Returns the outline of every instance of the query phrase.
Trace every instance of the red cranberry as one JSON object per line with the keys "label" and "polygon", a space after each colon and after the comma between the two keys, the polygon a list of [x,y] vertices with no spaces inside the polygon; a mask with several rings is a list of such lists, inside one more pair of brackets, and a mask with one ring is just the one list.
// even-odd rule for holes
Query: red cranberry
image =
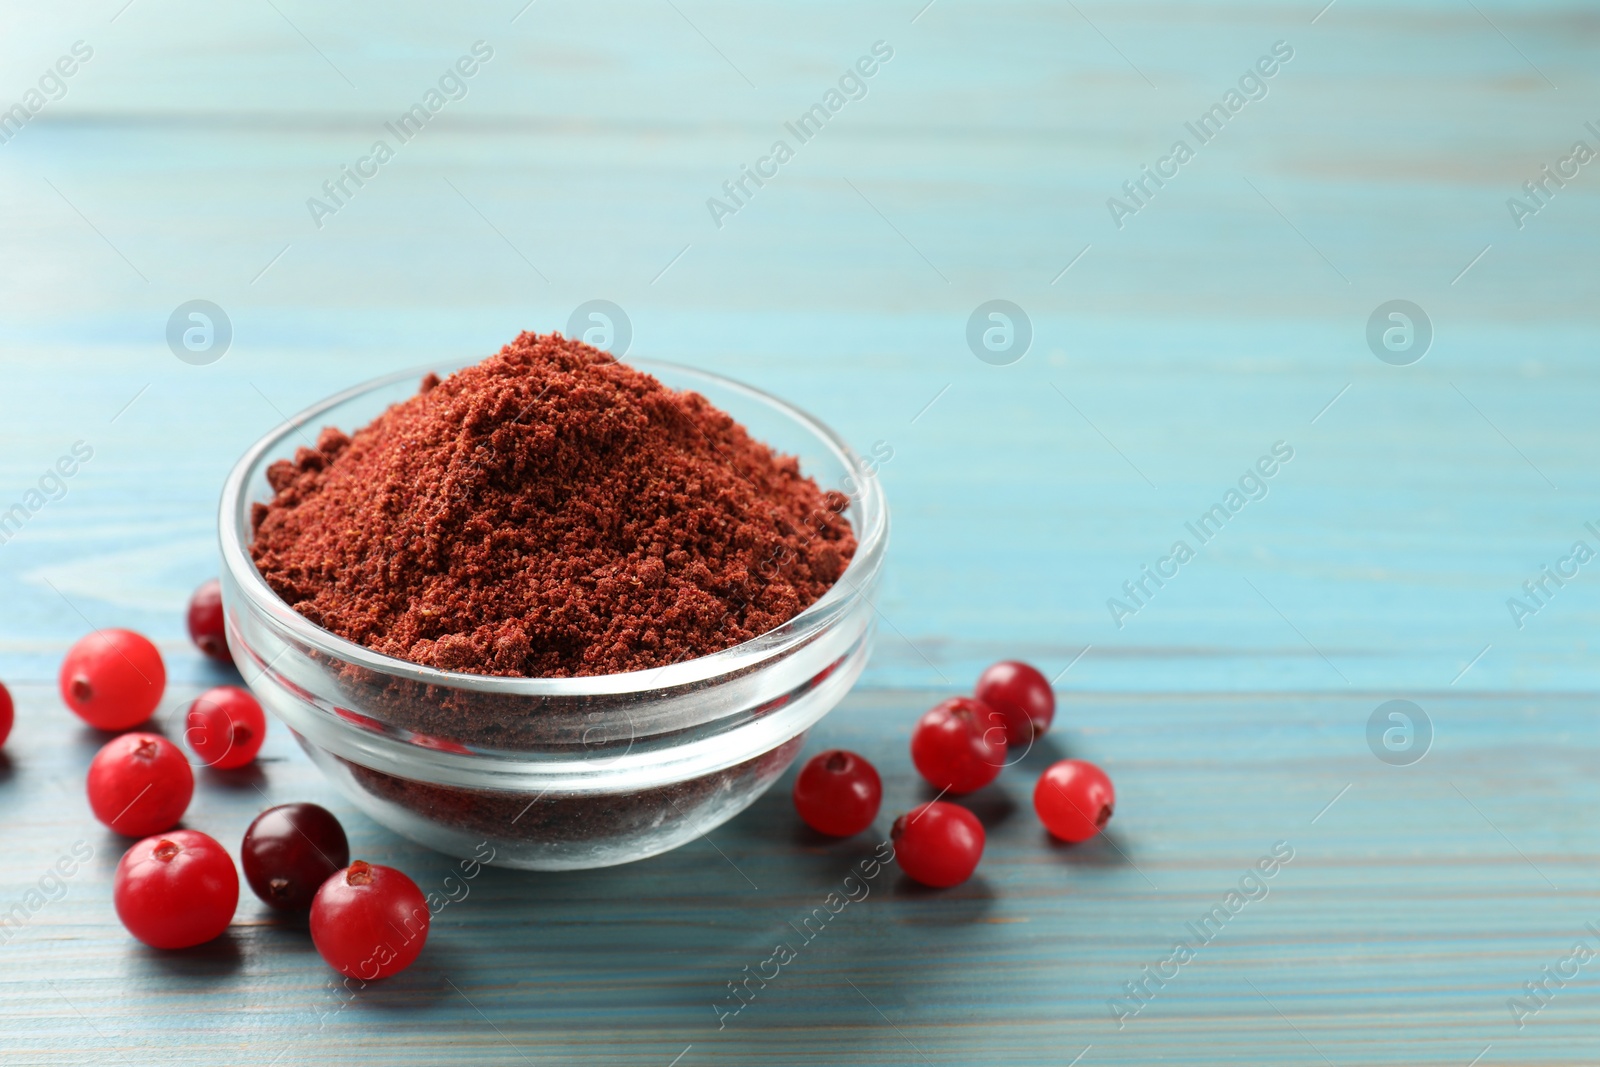
{"label": "red cranberry", "polygon": [[189,603],[187,613],[187,628],[193,643],[209,658],[226,663],[233,662],[226,640],[220,581],[214,578],[204,583],[196,589]]}
{"label": "red cranberry", "polygon": [[90,764],[87,780],[88,801],[96,818],[116,832],[133,838],[164,832],[179,823],[191,799],[194,785],[193,772],[180,750],[163,736],[147,733],[128,733],[112,739],[101,748]]}
{"label": "red cranberry", "polygon": [[422,950],[428,933],[431,916],[422,893],[411,879],[398,870],[357,860],[344,870],[334,874],[317,891],[311,909],[310,926],[313,942],[324,960],[340,973],[366,981],[389,977],[407,968]]}
{"label": "red cranberry", "polygon": [[1005,762],[1007,747],[1005,731],[997,715],[979,700],[959,696],[945,701],[925,713],[913,730],[911,741],[912,760],[920,774],[938,789],[956,794],[969,793],[986,785],[998,775]]}
{"label": "red cranberry", "polygon": [[14,724],[14,705],[12,697],[4,684],[0,684],[0,746],[3,746]]}
{"label": "red cranberry", "polygon": [[812,757],[804,766],[795,781],[793,796],[796,808],[804,823],[821,833],[841,837],[854,835],[867,828],[874,820],[880,808],[882,790],[880,778],[873,765],[859,755],[843,750],[829,750]]}
{"label": "red cranberry", "polygon": [[191,706],[187,715],[185,740],[202,762],[217,769],[231,769],[243,766],[255,758],[265,738],[267,723],[260,704],[249,691],[233,686],[219,686],[204,692]]}
{"label": "red cranberry", "polygon": [[238,897],[238,877],[231,859],[219,843],[204,833],[192,830],[179,830],[143,839],[129,849],[118,864],[114,879],[114,905],[122,924],[139,940],[158,949],[185,948],[212,940],[224,931],[234,915]]}
{"label": "red cranberry", "polygon": [[243,839],[241,861],[246,880],[258,898],[283,911],[309,909],[320,886],[350,862],[346,835],[334,815],[316,804],[294,803],[269,808],[254,819]]}
{"label": "red cranberry", "polygon": [[896,819],[891,830],[896,859],[907,876],[920,883],[939,888],[954,886],[968,879],[980,861],[985,842],[985,833],[981,824],[972,813],[957,805],[941,802],[932,802],[920,806]]}
{"label": "red cranberry", "polygon": [[1052,722],[1055,710],[1055,697],[1049,682],[1038,670],[1027,664],[1015,661],[1003,661],[992,665],[983,672],[976,684],[975,697],[999,714],[1003,719],[1009,744],[1025,746],[1044,734]]}
{"label": "red cranberry", "polygon": [[[336,716],[362,729],[381,734],[391,734],[389,727],[379,720],[348,709],[335,706],[333,710]],[[307,692],[297,694],[308,700],[314,700],[313,695]]]}
{"label": "red cranberry", "polygon": [[1033,799],[1035,810],[1046,827],[1055,837],[1074,843],[1086,841],[1100,832],[1113,814],[1115,795],[1111,781],[1100,768],[1086,761],[1070,759],[1057,762],[1045,771],[1036,785]]}
{"label": "red cranberry", "polygon": [[417,732],[413,732],[410,739],[416,744],[439,751],[465,755],[471,755],[471,750],[458,742],[428,734]]}
{"label": "red cranberry", "polygon": [[165,687],[166,673],[159,651],[146,637],[127,630],[111,629],[95,632],[78,641],[67,654],[59,673],[59,684],[62,698],[73,711],[91,725],[103,730],[123,730],[147,721],[158,705]]}

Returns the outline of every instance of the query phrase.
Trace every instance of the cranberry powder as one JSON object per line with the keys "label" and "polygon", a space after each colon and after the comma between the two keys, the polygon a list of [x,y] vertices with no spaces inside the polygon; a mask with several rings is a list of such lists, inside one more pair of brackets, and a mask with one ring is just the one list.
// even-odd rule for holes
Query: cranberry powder
{"label": "cranberry powder", "polygon": [[585,344],[556,335],[523,334],[497,354],[442,381],[429,374],[418,395],[399,403],[350,436],[329,426],[311,447],[268,468],[274,500],[255,506],[252,557],[269,586],[310,621],[378,652],[443,669],[504,676],[563,677],[646,669],[719,651],[781,625],[815,602],[836,582],[857,549],[841,493],[824,491],[800,472],[797,459],[775,453],[698,393],[677,391]]}

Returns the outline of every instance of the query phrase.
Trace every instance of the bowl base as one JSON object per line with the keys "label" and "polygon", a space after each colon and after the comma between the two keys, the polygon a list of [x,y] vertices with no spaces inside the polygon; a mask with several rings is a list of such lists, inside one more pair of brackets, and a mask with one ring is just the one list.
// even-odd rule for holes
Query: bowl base
{"label": "bowl base", "polygon": [[805,744],[805,732],[760,757],[701,778],[639,793],[556,798],[537,794],[468,789],[412,781],[351,763],[295,735],[311,759],[367,815],[398,834],[450,856],[521,870],[574,870],[620,865],[667,852],[691,841],[733,818],[760,798],[795,760]]}

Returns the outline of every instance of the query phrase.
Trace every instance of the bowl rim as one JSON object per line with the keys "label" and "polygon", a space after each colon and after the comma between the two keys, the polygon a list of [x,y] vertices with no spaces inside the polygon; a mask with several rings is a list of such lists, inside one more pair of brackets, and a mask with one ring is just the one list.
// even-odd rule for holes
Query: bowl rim
{"label": "bowl rim", "polygon": [[[764,390],[706,370],[670,361],[646,358],[618,361],[653,376],[656,368],[675,376],[701,380],[765,405],[807,430],[847,468],[857,490],[848,495],[859,520],[853,526],[858,548],[844,572],[822,597],[781,626],[716,653],[666,665],[628,672],[560,678],[496,676],[438,669],[380,653],[317,625],[293,609],[266,582],[253,562],[243,531],[249,527],[249,481],[268,454],[330,410],[371,393],[432,373],[444,377],[484,361],[484,357],[440,360],[383,375],[346,388],[289,417],[250,446],[230,470],[219,500],[218,533],[223,565],[252,607],[268,615],[300,644],[371,671],[424,684],[501,695],[560,697],[654,692],[700,683],[743,671],[783,655],[814,638],[855,601],[864,600],[883,559],[888,533],[887,504],[876,473],[840,435],[805,411]],[[674,391],[694,387],[661,383]]]}

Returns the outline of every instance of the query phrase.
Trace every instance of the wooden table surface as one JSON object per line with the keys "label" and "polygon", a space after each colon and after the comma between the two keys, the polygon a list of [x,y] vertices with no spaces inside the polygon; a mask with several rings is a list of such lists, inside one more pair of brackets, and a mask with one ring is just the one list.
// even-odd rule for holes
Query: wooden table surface
{"label": "wooden table surface", "polygon": [[[0,15],[0,125],[0,510],[24,507],[0,548],[0,673],[20,705],[0,774],[0,914],[20,905],[27,921],[0,937],[0,1051],[13,1063],[1146,1064],[1579,1064],[1600,1058],[1600,855],[1595,847],[1599,580],[1575,541],[1600,551],[1596,344],[1600,15],[1587,5],[1493,0],[1313,0],[1307,3],[732,4],[719,0],[350,5],[17,0]],[[491,351],[521,328],[555,329],[595,298],[626,309],[633,354],[692,362],[778,392],[880,452],[894,528],[877,651],[860,685],[808,744],[858,748],[886,777],[885,817],[859,840],[827,843],[797,829],[784,780],[746,814],[678,852],[620,869],[555,875],[482,872],[436,920],[425,956],[403,976],[351,996],[298,932],[246,897],[226,938],[185,954],[145,951],[118,926],[109,881],[123,843],[91,820],[81,782],[99,738],[65,712],[52,685],[61,654],[90,627],[131,626],[159,639],[172,676],[162,720],[226,675],[188,649],[180,616],[190,588],[216,571],[213,510],[224,472],[253,439],[332,390],[397,368]],[[924,892],[890,869],[723,1026],[716,1006],[820,905],[921,792],[904,749],[916,715],[1000,656],[1029,657],[1059,681],[1060,724],[1047,743],[970,802],[991,833],[980,876],[954,891]],[[279,729],[253,773],[203,776],[188,822],[231,845],[267,802],[316,799],[344,817],[358,852],[441,888],[453,865],[356,815]],[[1049,844],[1029,808],[1033,777],[1063,752],[1101,762],[1119,786],[1111,833],[1076,849]],[[995,366],[968,348],[968,317],[995,298],[1023,308],[1033,337],[1021,360]],[[173,309],[200,298],[223,308],[233,340],[211,363],[181,362],[165,340]],[[1369,745],[1369,719],[1389,699],[1414,701],[1431,722],[1431,749],[1407,766]],[[1368,347],[1368,317],[1393,299],[1420,306],[1434,335],[1422,359]],[[1210,537],[1188,530],[1276,448],[1291,452]],[[1190,931],[1276,848],[1283,862],[1204,944]],[[812,137],[787,129],[878,44],[879,58]],[[388,130],[478,43],[479,56],[413,137]],[[1123,590],[1184,540],[1194,556],[1134,600]],[[307,204],[347,166],[369,169],[316,219]],[[69,480],[31,489],[75,444],[93,454]],[[771,175],[732,201],[722,187],[758,164]]]}

